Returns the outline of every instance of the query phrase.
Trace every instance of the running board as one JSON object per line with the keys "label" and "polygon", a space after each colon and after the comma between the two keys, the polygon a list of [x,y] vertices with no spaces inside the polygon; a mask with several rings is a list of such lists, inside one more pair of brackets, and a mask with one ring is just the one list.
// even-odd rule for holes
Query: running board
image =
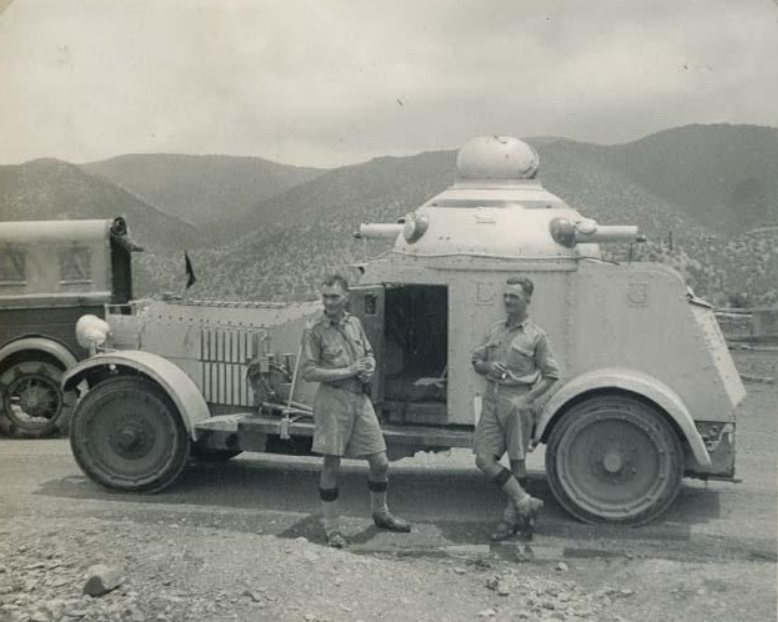
{"label": "running board", "polygon": [[[214,416],[196,425],[198,444],[214,449],[229,446],[235,447],[236,439],[239,448],[244,451],[263,451],[267,435],[276,435],[282,438],[298,437],[313,437],[314,423],[310,417],[291,417],[287,419],[247,413]],[[450,448],[454,447],[471,448],[473,441],[473,430],[469,429],[422,426],[409,426],[387,425],[381,427],[387,445],[399,445],[410,446],[421,450],[425,448]]]}

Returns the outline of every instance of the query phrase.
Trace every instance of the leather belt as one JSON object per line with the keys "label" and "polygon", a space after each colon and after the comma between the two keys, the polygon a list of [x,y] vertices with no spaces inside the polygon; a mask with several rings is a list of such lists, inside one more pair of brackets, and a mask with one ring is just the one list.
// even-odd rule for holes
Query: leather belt
{"label": "leather belt", "polygon": [[532,385],[528,384],[518,383],[508,383],[492,380],[488,380],[488,385],[497,388],[522,389],[531,390]]}
{"label": "leather belt", "polygon": [[362,382],[354,377],[341,380],[333,381],[325,383],[330,387],[345,390],[355,394],[363,394],[364,390],[364,386]]}

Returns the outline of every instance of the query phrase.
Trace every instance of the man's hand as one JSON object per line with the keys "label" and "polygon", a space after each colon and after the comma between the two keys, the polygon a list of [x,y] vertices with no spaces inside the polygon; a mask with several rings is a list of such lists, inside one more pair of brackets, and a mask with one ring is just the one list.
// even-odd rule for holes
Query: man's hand
{"label": "man's hand", "polygon": [[494,379],[503,380],[508,376],[508,371],[507,367],[504,363],[495,361],[490,364],[488,375]]}
{"label": "man's hand", "polygon": [[367,382],[371,380],[374,374],[375,369],[374,360],[368,357],[359,359],[349,367],[349,368],[353,375],[358,377],[363,382]]}
{"label": "man's hand", "polygon": [[513,403],[518,412],[522,414],[531,414],[534,419],[535,413],[534,400],[527,395],[522,395],[514,400]]}

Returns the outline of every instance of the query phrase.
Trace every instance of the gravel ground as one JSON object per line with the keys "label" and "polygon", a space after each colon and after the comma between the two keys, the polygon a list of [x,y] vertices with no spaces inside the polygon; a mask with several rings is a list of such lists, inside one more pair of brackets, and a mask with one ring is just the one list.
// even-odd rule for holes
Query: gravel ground
{"label": "gravel ground", "polygon": [[[187,524],[187,518],[146,523],[86,518],[65,528],[55,519],[12,518],[0,522],[0,620],[14,622],[91,621],[132,622],[297,620],[307,622],[495,620],[554,622],[597,620],[603,622],[671,622],[751,620],[760,622],[776,619],[775,563],[683,563],[659,559],[616,558],[544,563],[519,563],[494,556],[397,557],[389,554],[360,554],[329,549],[302,538],[290,539]],[[114,589],[97,597],[82,595],[92,567],[101,563],[118,572],[120,584]]]}
{"label": "gravel ground", "polygon": [[[185,520],[174,524],[145,524],[87,519],[65,529],[53,520],[35,521],[11,519],[0,523],[0,619],[14,621],[93,620],[97,621],[268,620],[334,621],[339,620],[590,620],[617,621],[624,618],[608,611],[614,600],[632,598],[634,589],[584,589],[572,578],[567,564],[516,564],[493,558],[396,558],[389,555],[361,555],[329,549],[302,538],[289,539],[186,525]],[[102,563],[118,571],[121,583],[117,588],[98,597],[82,595],[91,566]]]}

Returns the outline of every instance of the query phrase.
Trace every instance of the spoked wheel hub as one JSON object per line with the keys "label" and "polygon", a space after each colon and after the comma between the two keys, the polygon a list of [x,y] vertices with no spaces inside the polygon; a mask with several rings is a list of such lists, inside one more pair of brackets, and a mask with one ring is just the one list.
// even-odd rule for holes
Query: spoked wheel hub
{"label": "spoked wheel hub", "polygon": [[3,396],[2,405],[0,412],[0,428],[14,436],[23,437],[39,437],[49,435],[57,430],[58,422],[63,416],[66,409],[63,393],[59,385],[62,369],[49,362],[28,360],[17,363],[0,374],[0,392]]}

